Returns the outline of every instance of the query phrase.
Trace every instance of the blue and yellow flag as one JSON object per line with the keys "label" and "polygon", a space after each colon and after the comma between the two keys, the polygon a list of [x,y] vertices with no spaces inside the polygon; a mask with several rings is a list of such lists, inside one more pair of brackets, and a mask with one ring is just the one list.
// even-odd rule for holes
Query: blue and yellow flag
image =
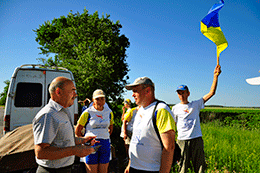
{"label": "blue and yellow flag", "polygon": [[201,30],[202,34],[215,43],[217,47],[217,57],[219,57],[220,53],[227,48],[228,44],[226,39],[220,27],[218,19],[218,13],[220,9],[224,6],[224,1],[222,0],[220,2],[220,4],[214,4],[207,14],[208,15],[204,17],[201,22]]}

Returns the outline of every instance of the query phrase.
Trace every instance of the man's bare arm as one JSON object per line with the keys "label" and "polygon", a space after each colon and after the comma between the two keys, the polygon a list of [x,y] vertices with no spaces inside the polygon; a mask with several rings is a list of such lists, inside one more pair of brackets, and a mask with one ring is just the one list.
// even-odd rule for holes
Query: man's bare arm
{"label": "man's bare arm", "polygon": [[60,148],[52,146],[49,146],[51,145],[46,143],[43,143],[35,145],[35,154],[38,159],[42,159],[55,160],[70,156],[75,155],[81,157],[87,156],[93,152],[94,152],[94,148],[89,146],[81,145],[72,146],[70,147]]}
{"label": "man's bare arm", "polygon": [[212,85],[209,93],[204,96],[203,97],[204,103],[206,103],[211,97],[215,95],[216,90],[218,81],[218,76],[220,75],[221,71],[221,66],[219,65],[217,65],[214,71],[214,76]]}
{"label": "man's bare arm", "polygon": [[160,173],[169,173],[170,171],[173,159],[174,152],[175,146],[175,134],[174,130],[170,130],[164,133],[160,134],[162,142],[164,147],[162,153],[161,162]]}

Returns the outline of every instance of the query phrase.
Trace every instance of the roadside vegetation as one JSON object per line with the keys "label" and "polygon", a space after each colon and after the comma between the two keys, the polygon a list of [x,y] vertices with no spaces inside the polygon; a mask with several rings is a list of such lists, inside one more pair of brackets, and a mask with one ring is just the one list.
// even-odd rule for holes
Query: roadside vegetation
{"label": "roadside vegetation", "polygon": [[259,172],[260,170],[259,159],[260,161],[260,130],[258,129],[249,130],[244,128],[240,125],[235,123],[230,126],[218,121],[206,123],[201,125],[202,129],[203,136],[204,142],[206,159],[208,167],[208,172],[242,172],[246,173],[253,172]]}
{"label": "roadside vegetation", "polygon": [[207,108],[201,111],[201,116],[204,123],[201,124],[204,142],[207,165],[208,165],[208,172],[260,172],[260,167],[259,163],[260,157],[260,108]]}
{"label": "roadside vegetation", "polygon": [[10,82],[11,81],[7,80],[3,82],[7,85],[4,87],[4,91],[1,93],[0,94],[0,106],[4,106],[6,101],[7,93],[9,86]]}
{"label": "roadside vegetation", "polygon": [[[209,108],[207,107],[201,111],[201,125],[204,143],[204,148],[207,165],[207,172],[212,173],[239,173],[260,172],[260,163],[259,165],[260,155],[260,109],[254,108]],[[126,157],[123,140],[119,137],[121,124],[121,120],[117,117],[115,120],[115,126],[112,138],[112,142],[116,150],[118,168],[122,173],[126,165],[122,161]],[[177,173],[177,166],[176,164],[171,173]],[[117,109],[121,109],[120,105]],[[193,172],[193,169],[188,172]]]}

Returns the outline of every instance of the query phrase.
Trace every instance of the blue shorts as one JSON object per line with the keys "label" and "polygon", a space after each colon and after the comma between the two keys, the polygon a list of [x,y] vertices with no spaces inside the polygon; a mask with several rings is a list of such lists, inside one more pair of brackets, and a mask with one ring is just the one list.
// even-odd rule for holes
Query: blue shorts
{"label": "blue shorts", "polygon": [[111,149],[110,147],[110,143],[109,139],[95,139],[101,143],[97,143],[93,146],[100,145],[102,146],[99,148],[95,154],[91,154],[87,156],[86,155],[85,162],[87,164],[97,164],[99,163],[104,164],[109,163],[110,157],[110,153]]}

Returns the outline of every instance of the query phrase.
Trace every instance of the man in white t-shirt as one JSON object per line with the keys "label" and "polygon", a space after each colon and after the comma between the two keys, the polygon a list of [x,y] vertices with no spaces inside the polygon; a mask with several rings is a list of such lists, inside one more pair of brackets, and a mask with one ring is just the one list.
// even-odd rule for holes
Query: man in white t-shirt
{"label": "man in white t-shirt", "polygon": [[133,126],[133,132],[130,144],[129,153],[130,160],[128,165],[126,169],[125,168],[125,173],[144,173],[142,172],[151,173],[169,173],[171,168],[174,151],[175,143],[175,124],[170,108],[164,103],[160,103],[157,105],[155,113],[156,117],[156,124],[162,141],[162,145],[159,139],[154,128],[152,119],[153,111],[156,105],[157,101],[155,98],[154,89],[154,83],[147,77],[142,77],[136,79],[133,84],[124,87],[128,90],[132,90],[133,94],[136,104],[141,106],[136,115]]}
{"label": "man in white t-shirt", "polygon": [[188,87],[185,85],[180,85],[176,90],[179,98],[181,102],[172,107],[172,111],[177,127],[178,134],[177,143],[181,149],[181,158],[179,164],[179,172],[186,173],[191,166],[191,161],[195,172],[205,172],[206,162],[205,164],[204,148],[201,129],[200,124],[200,118],[199,116],[200,110],[204,108],[204,104],[215,94],[217,86],[218,77],[221,72],[220,66],[218,64],[214,71],[214,79],[209,93],[204,96],[200,99],[195,101],[189,102],[188,98],[190,94]]}

